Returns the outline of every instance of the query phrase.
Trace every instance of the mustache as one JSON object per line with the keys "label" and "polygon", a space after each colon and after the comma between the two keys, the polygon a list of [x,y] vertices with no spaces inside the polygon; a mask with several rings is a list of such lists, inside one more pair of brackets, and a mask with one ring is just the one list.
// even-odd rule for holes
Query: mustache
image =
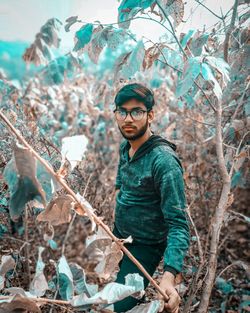
{"label": "mustache", "polygon": [[125,124],[127,125],[123,125],[122,128],[127,128],[125,127],[134,128],[135,130],[136,126],[135,128],[134,126],[130,124]]}

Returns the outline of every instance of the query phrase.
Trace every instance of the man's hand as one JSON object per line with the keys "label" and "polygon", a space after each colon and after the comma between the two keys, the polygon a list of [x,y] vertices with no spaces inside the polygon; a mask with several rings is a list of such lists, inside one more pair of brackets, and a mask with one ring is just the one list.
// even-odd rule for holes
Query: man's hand
{"label": "man's hand", "polygon": [[[178,313],[179,311],[179,306],[181,299],[178,293],[175,288],[175,278],[173,274],[169,272],[165,272],[163,275],[162,279],[159,286],[163,289],[169,298],[169,302],[165,302],[164,309],[166,312],[173,313]],[[162,295],[158,293],[158,297],[160,300],[164,300]]]}

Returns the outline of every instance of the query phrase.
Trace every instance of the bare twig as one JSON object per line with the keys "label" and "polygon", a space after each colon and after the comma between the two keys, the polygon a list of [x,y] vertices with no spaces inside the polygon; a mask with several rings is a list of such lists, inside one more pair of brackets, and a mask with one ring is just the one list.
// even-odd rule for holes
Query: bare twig
{"label": "bare twig", "polygon": [[230,193],[231,180],[228,172],[226,166],[223,151],[223,145],[221,125],[222,123],[222,108],[221,103],[222,102],[218,101],[216,113],[216,151],[218,163],[219,170],[222,180],[222,189],[218,205],[216,208],[212,226],[211,235],[209,254],[208,269],[207,276],[205,280],[205,285],[202,292],[201,301],[199,305],[198,313],[202,313],[207,312],[212,289],[214,283],[217,266],[217,262],[219,241],[221,229],[223,223],[225,211],[227,207]]}
{"label": "bare twig", "polygon": [[[29,256],[29,244],[25,244],[25,263],[27,274],[28,281],[29,285],[31,281],[31,275],[29,261],[30,257]],[[28,243],[28,233],[29,229],[28,224],[28,211],[29,207],[28,203],[25,207],[25,221],[24,219],[25,227],[25,242]]]}
{"label": "bare twig", "polygon": [[222,19],[222,17],[218,15],[209,8],[204,4],[198,0],[195,0],[196,2],[205,8],[211,13],[219,19],[223,20]]}
{"label": "bare twig", "polygon": [[[86,209],[72,189],[66,183],[61,176],[57,175],[54,171],[44,159],[40,157],[40,155],[31,147],[20,133],[11,123],[3,113],[0,109],[0,116],[10,129],[12,134],[16,136],[24,146],[28,148],[35,158],[39,160],[44,166],[49,173],[54,176],[54,177],[64,188],[73,198],[79,205],[78,210],[79,215],[84,215],[87,210],[92,217],[96,224],[103,228],[104,230],[128,257],[140,270],[155,288],[163,297],[167,301],[170,299],[164,291],[151,276],[141,264],[130,252],[116,236],[112,232],[108,226],[94,213],[90,210]],[[81,207],[81,212],[80,210]]]}

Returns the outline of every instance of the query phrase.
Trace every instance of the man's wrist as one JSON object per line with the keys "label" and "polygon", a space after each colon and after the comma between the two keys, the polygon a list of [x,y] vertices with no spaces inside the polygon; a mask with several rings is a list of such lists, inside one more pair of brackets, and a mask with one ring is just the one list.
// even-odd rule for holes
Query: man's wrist
{"label": "man's wrist", "polygon": [[170,272],[174,277],[175,278],[177,276],[178,272],[176,269],[171,266],[167,265],[165,265],[164,268],[164,272]]}

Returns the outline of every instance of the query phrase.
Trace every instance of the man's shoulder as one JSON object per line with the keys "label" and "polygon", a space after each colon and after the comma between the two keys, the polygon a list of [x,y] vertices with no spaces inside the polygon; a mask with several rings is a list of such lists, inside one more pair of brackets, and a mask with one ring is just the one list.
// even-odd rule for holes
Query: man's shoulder
{"label": "man's shoulder", "polygon": [[182,165],[178,155],[170,146],[166,145],[160,145],[156,147],[153,148],[151,152],[151,156],[153,160],[153,166],[156,166],[164,168],[166,171],[166,168],[169,168],[169,170],[175,168],[180,168],[182,171]]}

